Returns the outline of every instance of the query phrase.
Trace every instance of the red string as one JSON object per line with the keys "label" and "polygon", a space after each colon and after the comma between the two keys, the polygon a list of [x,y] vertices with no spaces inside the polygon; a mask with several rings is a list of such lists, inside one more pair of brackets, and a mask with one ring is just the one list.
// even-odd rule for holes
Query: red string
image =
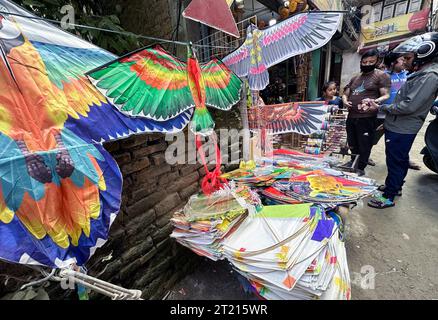
{"label": "red string", "polygon": [[209,195],[214,192],[222,188],[224,183],[226,182],[226,179],[220,178],[221,172],[221,155],[219,147],[218,147],[215,133],[213,133],[211,137],[215,147],[216,159],[216,165],[214,170],[210,172],[208,169],[204,151],[203,148],[202,142],[199,135],[195,135],[196,146],[201,158],[202,163],[204,167],[206,174],[201,183],[201,187],[204,194]]}

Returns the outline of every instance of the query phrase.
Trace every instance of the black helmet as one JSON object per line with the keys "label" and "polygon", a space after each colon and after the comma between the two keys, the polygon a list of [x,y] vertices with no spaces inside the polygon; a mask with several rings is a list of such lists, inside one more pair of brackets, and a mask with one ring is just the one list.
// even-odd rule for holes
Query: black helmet
{"label": "black helmet", "polygon": [[392,67],[392,64],[396,62],[399,57],[403,55],[399,53],[395,53],[392,51],[390,52],[388,52],[384,57],[383,61],[385,65],[388,69]]}
{"label": "black helmet", "polygon": [[407,40],[396,47],[393,51],[393,53],[401,54],[410,53],[414,53],[415,57],[414,64],[421,65],[430,61],[438,56],[438,32],[430,32],[421,35],[415,36]]}

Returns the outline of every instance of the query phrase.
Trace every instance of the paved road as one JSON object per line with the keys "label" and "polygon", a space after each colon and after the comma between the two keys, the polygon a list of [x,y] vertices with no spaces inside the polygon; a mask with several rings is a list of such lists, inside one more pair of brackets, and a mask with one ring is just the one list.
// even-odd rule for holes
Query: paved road
{"label": "paved road", "polygon": [[[398,198],[395,207],[383,210],[369,208],[364,201],[362,208],[356,208],[348,215],[346,223],[347,233],[346,241],[348,262],[352,281],[352,299],[438,299],[438,175],[431,172],[422,164],[422,157],[419,153],[424,145],[425,125],[415,141],[410,157],[422,166],[420,171],[410,171],[407,177],[402,197]],[[207,299],[211,300],[230,299],[254,299],[249,295],[244,293],[237,279],[226,262],[211,262],[200,258],[200,267],[176,285],[167,299]],[[372,151],[372,159],[376,161],[377,165],[366,170],[368,176],[383,183],[386,173],[384,150],[384,139]],[[373,288],[372,271],[375,275]]]}
{"label": "paved road", "polygon": [[[351,278],[353,282],[352,291],[352,299],[438,299],[438,278],[437,274],[438,258],[438,176],[427,169],[422,162],[422,157],[419,153],[424,145],[424,133],[427,125],[424,125],[415,142],[410,154],[411,159],[422,166],[420,171],[409,170],[402,197],[396,199],[396,207],[381,210],[369,208],[364,201],[364,207],[352,211],[347,222],[347,254],[349,262]],[[382,138],[378,145],[373,149],[372,157],[378,164],[374,167],[368,167],[366,171],[368,176],[383,183],[386,176],[386,169],[384,153],[384,142]],[[364,289],[367,285],[364,275],[370,270],[367,266],[373,267],[376,273],[374,289]],[[363,272],[361,285],[361,267]]]}

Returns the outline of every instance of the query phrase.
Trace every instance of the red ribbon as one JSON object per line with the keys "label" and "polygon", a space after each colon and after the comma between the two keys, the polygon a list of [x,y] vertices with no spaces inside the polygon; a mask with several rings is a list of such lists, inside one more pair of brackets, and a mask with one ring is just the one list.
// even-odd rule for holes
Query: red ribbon
{"label": "red ribbon", "polygon": [[220,178],[221,172],[221,155],[219,147],[218,147],[215,133],[213,132],[211,138],[214,144],[216,153],[216,166],[214,170],[210,172],[208,169],[204,151],[203,148],[202,142],[199,135],[195,135],[195,139],[197,150],[201,156],[201,160],[205,170],[206,175],[201,182],[201,186],[202,190],[205,195],[209,195],[214,192],[222,188],[224,183],[226,183],[226,179]]}

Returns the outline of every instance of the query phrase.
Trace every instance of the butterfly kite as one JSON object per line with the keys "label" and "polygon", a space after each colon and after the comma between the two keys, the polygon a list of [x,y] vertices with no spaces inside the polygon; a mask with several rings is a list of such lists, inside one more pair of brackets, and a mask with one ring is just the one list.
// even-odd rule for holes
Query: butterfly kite
{"label": "butterfly kite", "polygon": [[[118,58],[108,52],[40,20],[32,19],[33,15],[9,1],[0,0],[0,80],[0,259],[16,263],[42,265],[61,268],[72,264],[83,265],[95,251],[107,238],[109,229],[120,208],[122,184],[122,177],[116,162],[100,143],[143,132],[174,132],[182,130],[189,122],[198,100],[190,100],[189,81],[178,74],[179,62],[159,52],[147,62],[157,68],[151,70],[162,76],[150,83],[151,77],[146,76],[144,86],[136,89],[153,88],[147,92],[161,98],[172,108],[168,111],[158,104],[152,104],[152,108],[141,117],[127,116],[138,112],[135,108],[125,114],[121,112],[113,105],[91,84],[85,73]],[[225,109],[226,105],[218,98],[224,96],[227,102],[235,101],[237,96],[220,90],[227,80],[238,87],[237,81],[224,71],[225,67],[220,62],[213,62],[203,67],[207,97],[207,101]],[[125,64],[124,72],[137,74],[143,66],[132,61]],[[112,95],[117,94],[119,102],[129,96],[116,93],[124,91],[120,86],[110,87]],[[144,101],[148,96],[137,95],[129,98]],[[200,122],[207,111],[198,110]],[[222,83],[212,80],[217,74]],[[168,67],[176,72],[166,74]],[[197,99],[202,100],[205,96],[200,95]]]}
{"label": "butterfly kite", "polygon": [[251,90],[264,90],[269,83],[269,77],[268,68],[289,58],[315,50],[327,44],[335,33],[341,21],[342,14],[338,13],[328,13],[315,11],[305,13],[297,14],[279,23],[264,30],[257,29],[254,25],[249,25],[247,33],[247,37],[244,43],[236,50],[223,58],[223,62],[240,77],[247,77],[249,82],[249,86]]}

